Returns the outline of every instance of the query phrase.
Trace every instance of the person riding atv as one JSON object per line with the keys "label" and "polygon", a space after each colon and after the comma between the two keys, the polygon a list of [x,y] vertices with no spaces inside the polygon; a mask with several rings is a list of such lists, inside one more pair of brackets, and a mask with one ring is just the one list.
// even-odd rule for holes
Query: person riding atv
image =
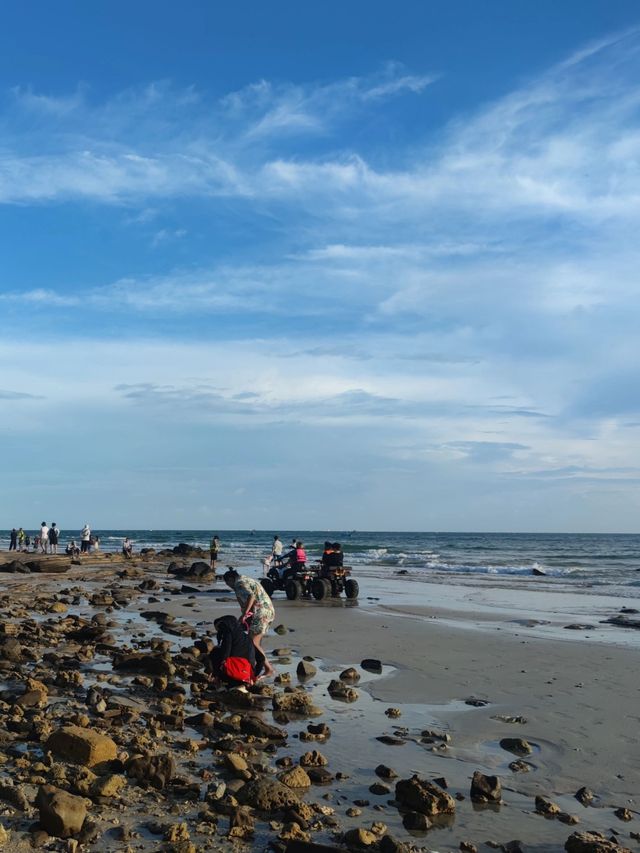
{"label": "person riding atv", "polygon": [[311,596],[311,583],[317,572],[306,568],[306,554],[303,543],[298,540],[295,545],[278,563],[274,560],[265,577],[261,579],[261,583],[268,595],[272,596],[275,591],[284,590],[288,599],[293,600],[298,598]]}
{"label": "person riding atv", "polygon": [[318,601],[330,596],[338,597],[343,591],[348,599],[357,599],[359,592],[359,586],[356,580],[349,577],[351,570],[344,567],[344,555],[340,543],[332,543],[326,542],[321,562],[319,575],[311,582],[311,591],[314,598]]}

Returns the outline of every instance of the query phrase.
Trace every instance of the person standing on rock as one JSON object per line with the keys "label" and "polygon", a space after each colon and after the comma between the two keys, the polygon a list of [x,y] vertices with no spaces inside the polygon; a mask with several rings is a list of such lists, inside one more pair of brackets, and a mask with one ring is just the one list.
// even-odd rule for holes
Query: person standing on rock
{"label": "person standing on rock", "polygon": [[13,550],[17,550],[17,546],[18,532],[15,527],[11,530],[10,534],[9,551]]}
{"label": "person standing on rock", "polygon": [[41,552],[45,555],[48,551],[49,539],[49,529],[44,520],[41,524],[40,537],[40,544]]}
{"label": "person standing on rock", "polygon": [[81,532],[81,553],[89,553],[90,547],[91,529],[86,522]]}
{"label": "person standing on rock", "polygon": [[260,583],[254,579],[247,576],[241,576],[235,569],[231,568],[224,575],[224,581],[235,593],[242,612],[241,621],[245,624],[249,623],[248,632],[258,653],[264,657],[264,671],[266,676],[271,676],[276,672],[269,662],[262,646],[262,641],[275,617],[275,612],[271,600]]}
{"label": "person standing on rock", "polygon": [[17,536],[18,546],[18,550],[22,551],[25,550],[25,540],[26,536],[25,532],[21,526],[18,530]]}
{"label": "person standing on rock", "polygon": [[60,531],[57,527],[56,522],[53,522],[51,527],[49,531],[50,554],[57,554],[57,548],[59,541]]}

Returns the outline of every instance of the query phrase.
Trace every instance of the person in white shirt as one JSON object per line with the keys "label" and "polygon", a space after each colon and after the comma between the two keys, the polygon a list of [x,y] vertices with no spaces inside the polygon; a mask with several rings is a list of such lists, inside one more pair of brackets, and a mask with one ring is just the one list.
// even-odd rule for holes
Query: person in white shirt
{"label": "person in white shirt", "polygon": [[90,549],[91,530],[88,524],[86,522],[81,533],[81,553],[89,553]]}
{"label": "person in white shirt", "polygon": [[40,544],[41,552],[45,554],[48,552],[49,536],[49,529],[44,520],[41,524],[40,540]]}

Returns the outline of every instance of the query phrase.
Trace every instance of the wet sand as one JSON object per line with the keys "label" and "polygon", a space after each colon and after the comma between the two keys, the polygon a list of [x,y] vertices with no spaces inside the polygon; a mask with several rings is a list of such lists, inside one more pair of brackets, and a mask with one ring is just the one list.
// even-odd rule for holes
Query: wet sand
{"label": "wet sand", "polygon": [[[471,841],[483,850],[487,841],[503,844],[518,838],[527,850],[561,850],[574,828],[534,813],[534,796],[544,795],[581,821],[575,829],[615,832],[627,848],[637,846],[630,833],[640,831],[637,796],[640,789],[639,750],[640,688],[637,677],[638,649],[628,646],[628,634],[601,626],[587,631],[565,631],[566,616],[590,611],[590,620],[609,612],[610,603],[566,601],[566,614],[557,609],[545,625],[526,617],[526,600],[512,612],[506,606],[473,609],[452,595],[451,609],[434,589],[431,596],[438,606],[426,605],[424,588],[408,582],[399,596],[397,583],[363,580],[359,605],[337,602],[289,602],[276,596],[276,622],[289,628],[287,635],[268,637],[267,648],[290,647],[291,664],[275,663],[280,674],[291,672],[294,685],[296,664],[303,655],[313,656],[319,672],[305,684],[332,730],[331,738],[319,747],[329,760],[329,767],[350,777],[312,792],[315,799],[326,793],[343,830],[383,820],[396,839],[435,850],[457,850],[461,841]],[[145,577],[158,579],[160,590],[136,596],[127,607],[110,613],[124,640],[151,625],[137,614],[159,608],[190,624],[198,636],[211,629],[214,617],[237,610],[234,597],[224,586],[192,585],[200,591],[180,592],[181,583],[167,576],[162,565],[144,567]],[[427,779],[445,776],[449,793],[461,795],[454,818],[442,819],[426,833],[408,833],[390,795],[371,795],[368,787],[378,780],[373,769],[382,762],[406,777],[415,771]],[[15,603],[32,604],[36,583],[39,596],[51,598],[64,588],[101,589],[115,580],[116,560],[54,576],[1,576],[0,581]],[[347,666],[357,666],[364,657],[378,658],[384,666],[381,676],[363,672],[356,702],[343,703],[328,696],[327,683]],[[504,805],[479,807],[469,802],[469,783],[474,770],[501,776]],[[513,773],[508,766],[517,756],[499,746],[504,737],[526,738],[534,751],[523,759],[531,765],[529,773]],[[306,727],[301,723],[289,727],[293,735],[286,753],[295,758],[314,744],[302,744],[295,735]],[[585,785],[598,795],[594,805],[585,809],[572,795]],[[354,800],[370,801],[357,818],[345,815]],[[426,742],[421,733],[430,728],[451,738]],[[630,808],[634,818],[627,824],[613,814],[618,807]],[[375,739],[382,734],[400,736],[400,745],[386,745]],[[89,616],[92,610],[84,603],[70,611]],[[119,849],[103,838],[94,849]],[[384,712],[393,705],[402,715],[392,720]],[[469,697],[489,702],[481,707],[465,704]],[[336,841],[331,832],[323,831],[315,840]],[[162,634],[177,649],[186,641]],[[524,717],[526,722],[507,722],[496,717]],[[539,617],[541,608],[532,601],[531,610]],[[270,836],[266,830],[256,838],[266,841]]]}

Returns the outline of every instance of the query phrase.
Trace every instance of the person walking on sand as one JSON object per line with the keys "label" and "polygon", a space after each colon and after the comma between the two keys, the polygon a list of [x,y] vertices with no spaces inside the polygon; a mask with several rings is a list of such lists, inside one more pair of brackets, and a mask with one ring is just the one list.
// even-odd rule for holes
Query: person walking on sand
{"label": "person walking on sand", "polygon": [[91,530],[89,525],[86,522],[81,532],[81,553],[89,553],[90,547]]}
{"label": "person walking on sand", "polygon": [[17,546],[18,532],[15,527],[10,531],[9,551],[13,550],[17,550]]}
{"label": "person walking on sand", "polygon": [[212,569],[215,570],[216,562],[218,559],[220,545],[220,541],[218,535],[214,535],[210,543],[210,564]]}
{"label": "person walking on sand", "polygon": [[49,531],[50,554],[57,554],[57,548],[59,541],[60,531],[55,522],[53,522],[51,527]]}
{"label": "person walking on sand", "polygon": [[40,537],[40,546],[42,554],[47,554],[48,550],[49,540],[49,529],[44,520],[41,524]]}
{"label": "person walking on sand", "polygon": [[241,576],[235,569],[231,568],[224,574],[224,582],[235,592],[242,614],[240,622],[249,623],[248,632],[259,654],[264,656],[264,671],[266,676],[271,676],[276,672],[269,662],[262,646],[262,641],[275,617],[275,612],[271,600],[260,583],[256,580],[247,576]]}

